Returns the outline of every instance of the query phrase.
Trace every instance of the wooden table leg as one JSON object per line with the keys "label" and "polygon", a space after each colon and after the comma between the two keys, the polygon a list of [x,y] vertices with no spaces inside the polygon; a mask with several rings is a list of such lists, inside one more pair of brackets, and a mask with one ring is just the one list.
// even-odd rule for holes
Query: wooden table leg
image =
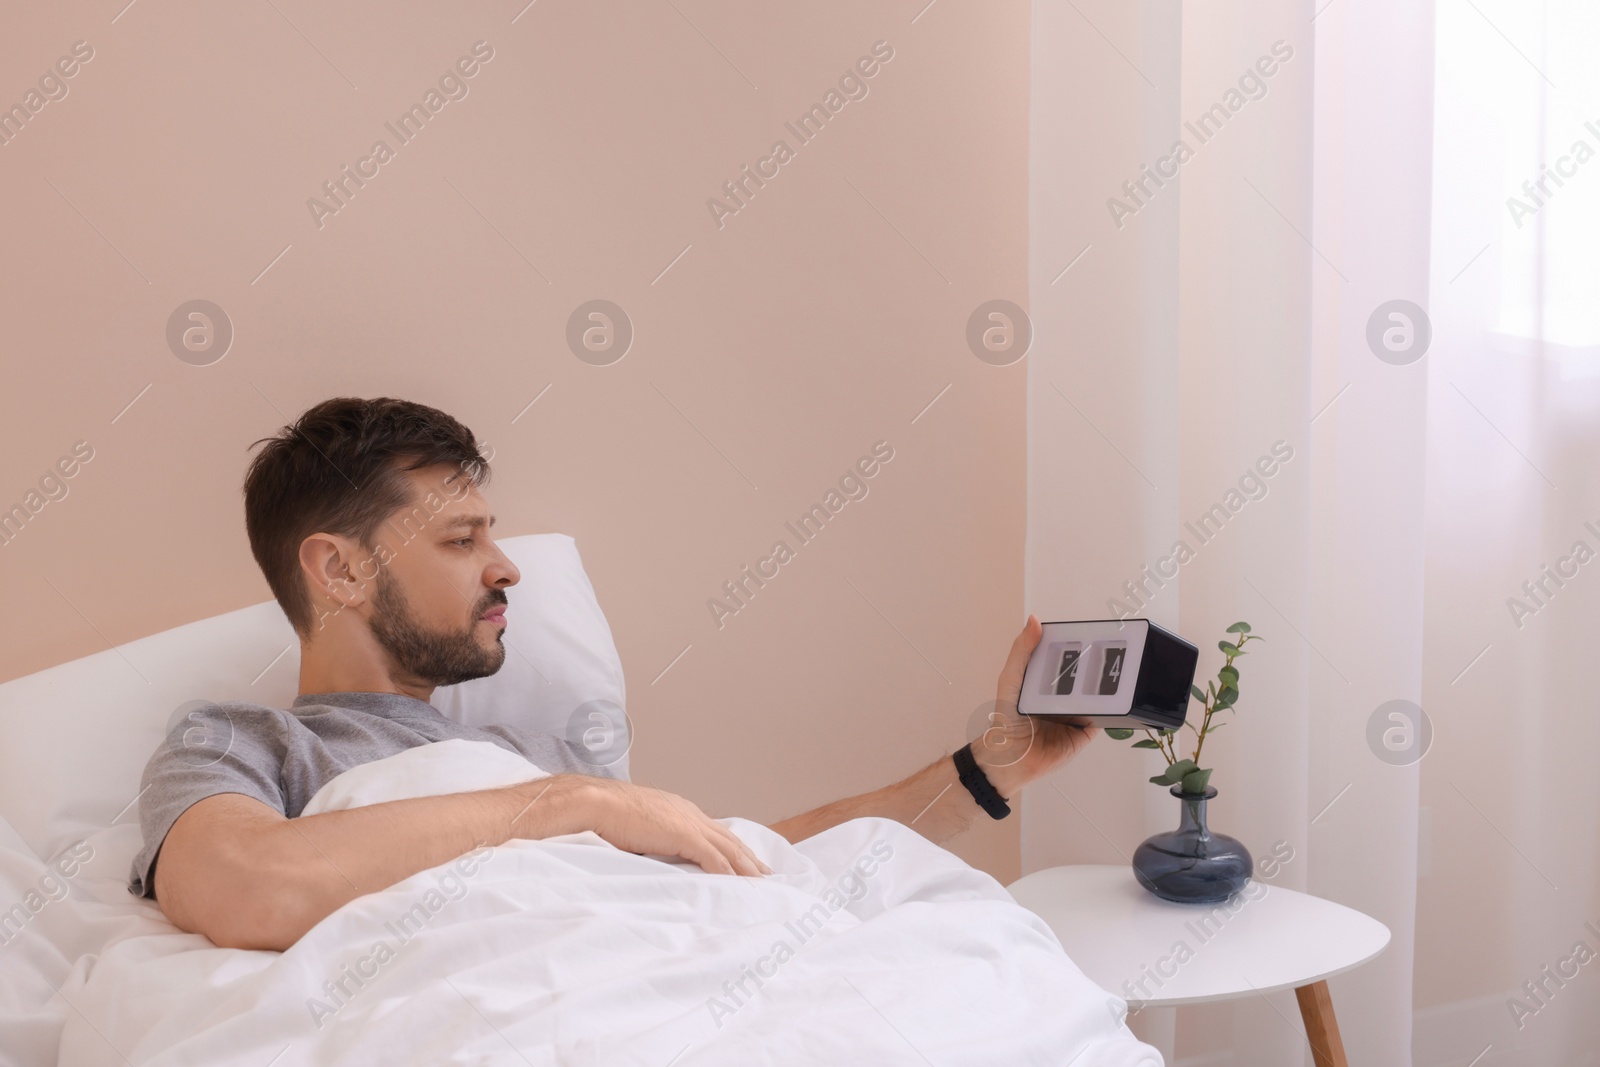
{"label": "wooden table leg", "polygon": [[1349,1067],[1334,1012],[1330,991],[1325,979],[1295,989],[1316,1067]]}

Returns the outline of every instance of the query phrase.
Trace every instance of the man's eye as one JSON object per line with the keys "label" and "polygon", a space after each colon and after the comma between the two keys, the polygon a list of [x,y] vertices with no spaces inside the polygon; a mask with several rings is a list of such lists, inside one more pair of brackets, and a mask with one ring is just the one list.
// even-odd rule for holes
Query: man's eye
{"label": "man's eye", "polygon": [[465,538],[457,539],[451,542],[460,546],[465,547],[469,546],[473,540],[470,536]]}

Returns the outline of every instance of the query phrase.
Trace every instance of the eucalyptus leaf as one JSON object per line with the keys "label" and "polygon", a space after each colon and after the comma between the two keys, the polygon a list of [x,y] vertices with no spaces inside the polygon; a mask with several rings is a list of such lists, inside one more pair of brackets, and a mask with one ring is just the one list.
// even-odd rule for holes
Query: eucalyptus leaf
{"label": "eucalyptus leaf", "polygon": [[1193,760],[1189,759],[1182,759],[1170,765],[1159,780],[1164,784],[1177,784],[1188,774],[1198,769]]}
{"label": "eucalyptus leaf", "polygon": [[1134,730],[1126,728],[1107,728],[1105,731],[1106,736],[1115,740],[1125,740],[1133,735]]}
{"label": "eucalyptus leaf", "polygon": [[1191,694],[1194,699],[1204,704],[1207,699],[1207,695],[1205,691],[1201,690],[1198,686],[1191,684]]}
{"label": "eucalyptus leaf", "polygon": [[1227,628],[1226,632],[1231,633],[1249,633],[1252,627],[1246,622],[1240,621],[1233,624]]}
{"label": "eucalyptus leaf", "polygon": [[1196,794],[1205,794],[1212,769],[1196,769],[1182,777],[1182,792]]}
{"label": "eucalyptus leaf", "polygon": [[1237,687],[1239,675],[1237,668],[1230,666],[1224,666],[1219,670],[1218,675],[1219,679],[1226,686]]}
{"label": "eucalyptus leaf", "polygon": [[1236,689],[1231,687],[1225,687],[1217,694],[1216,706],[1219,708],[1224,708],[1232,706],[1238,698],[1240,692]]}
{"label": "eucalyptus leaf", "polygon": [[1219,641],[1218,646],[1221,651],[1230,656],[1236,656],[1244,654],[1237,646],[1226,641]]}
{"label": "eucalyptus leaf", "polygon": [[1146,738],[1135,742],[1131,747],[1141,749],[1159,749],[1160,745],[1155,739]]}

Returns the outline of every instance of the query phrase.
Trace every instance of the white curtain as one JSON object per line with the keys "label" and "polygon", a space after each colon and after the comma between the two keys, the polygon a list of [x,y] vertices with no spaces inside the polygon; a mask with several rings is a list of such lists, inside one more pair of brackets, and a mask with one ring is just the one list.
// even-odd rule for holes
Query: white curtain
{"label": "white curtain", "polygon": [[1590,0],[1474,0],[1475,5],[1439,2],[1437,21],[1430,302],[1435,334],[1429,377],[1425,701],[1437,727],[1436,749],[1422,764],[1415,1001],[1418,1064],[1465,1062],[1488,1048],[1481,1067],[1594,1063],[1600,1027],[1600,956],[1582,964],[1588,950],[1600,954],[1599,807],[1589,780],[1600,731],[1595,641],[1600,631],[1600,464],[1600,83],[1600,12]]}
{"label": "white curtain", "polygon": [[[1330,983],[1352,1064],[1573,1064],[1594,1061],[1600,962],[1578,963],[1580,941],[1600,955],[1593,775],[1600,705],[1592,640],[1600,598],[1600,496],[1593,444],[1600,435],[1600,164],[1600,14],[1580,0],[1242,0],[1232,5],[1038,0],[1035,11],[1032,195],[1028,609],[1048,618],[1103,617],[1114,598],[1212,648],[1225,625],[1243,617],[1269,638],[1245,659],[1238,719],[1206,749],[1218,791],[1211,822],[1264,854],[1281,840],[1296,853],[1276,882],[1342,902],[1385,921],[1394,939],[1380,958]],[[1175,801],[1143,782],[1152,758],[1107,741],[1024,799],[1024,870],[1072,862],[1124,862],[1142,836],[1176,823]],[[1277,994],[1139,1020],[1177,1064],[1310,1062],[1292,995]],[[1421,706],[1433,733],[1427,754],[1409,764],[1370,739],[1392,700]],[[1237,488],[1245,498],[1221,532],[1201,543],[1184,529]],[[1194,554],[1158,586],[1145,575],[1183,539]],[[1259,487],[1240,478],[1277,445],[1294,450]],[[1180,139],[1191,151],[1163,185],[1144,177]],[[1389,318],[1394,300],[1427,310]],[[1194,127],[1220,102],[1225,120]]]}

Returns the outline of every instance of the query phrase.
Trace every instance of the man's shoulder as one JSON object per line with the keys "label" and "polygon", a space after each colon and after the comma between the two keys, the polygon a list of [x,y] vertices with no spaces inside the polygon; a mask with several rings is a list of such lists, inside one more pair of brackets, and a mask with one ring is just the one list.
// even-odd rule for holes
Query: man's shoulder
{"label": "man's shoulder", "polygon": [[262,714],[280,716],[292,713],[286,709],[244,700],[198,700],[191,703],[195,707],[247,714]]}
{"label": "man's shoulder", "polygon": [[175,729],[183,726],[186,722],[190,723],[208,720],[227,720],[242,724],[281,724],[294,720],[293,711],[242,700],[197,700],[181,706],[171,719],[171,727]]}
{"label": "man's shoulder", "polygon": [[225,752],[243,743],[269,744],[286,740],[294,728],[294,714],[283,709],[247,701],[229,700],[223,701],[197,700],[178,707],[169,721],[165,745],[153,756],[152,763],[164,752],[179,750],[186,756],[196,750]]}

